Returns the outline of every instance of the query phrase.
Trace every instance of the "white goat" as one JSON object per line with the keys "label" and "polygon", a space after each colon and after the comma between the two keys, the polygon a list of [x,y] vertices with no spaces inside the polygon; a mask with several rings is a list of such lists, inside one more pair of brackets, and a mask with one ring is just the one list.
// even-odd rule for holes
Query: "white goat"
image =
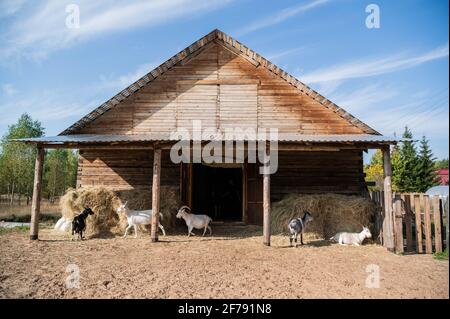
{"label": "white goat", "polygon": [[207,229],[209,229],[210,235],[212,235],[212,230],[210,226],[209,225],[212,221],[212,220],[209,216],[205,215],[197,215],[186,212],[191,210],[188,206],[182,206],[179,210],[176,216],[178,218],[183,218],[185,221],[188,228],[188,238],[192,233],[192,235],[196,235],[191,231],[195,228],[196,229],[204,229],[203,236],[205,235]]}
{"label": "white goat", "polygon": [[54,227],[54,229],[60,231],[67,232],[71,230],[72,222],[72,220],[68,219],[64,218],[66,217],[61,217],[57,222]]}
{"label": "white goat", "polygon": [[338,233],[332,237],[331,236],[330,241],[334,241],[339,243],[341,245],[348,244],[352,244],[357,246],[361,245],[365,238],[371,238],[372,236],[370,231],[367,227],[363,226],[363,230],[359,233],[354,233],[342,232]]}
{"label": "white goat", "polygon": [[[128,226],[125,231],[124,238],[126,237],[128,232],[131,227],[134,227],[135,234],[135,238],[137,238],[137,231],[138,225],[147,225],[151,224],[152,216],[152,210],[131,210],[126,207],[127,203],[120,205],[117,210],[117,214],[123,213],[126,215]],[[166,235],[165,231],[163,226],[158,222],[158,226],[161,230],[164,236]]]}

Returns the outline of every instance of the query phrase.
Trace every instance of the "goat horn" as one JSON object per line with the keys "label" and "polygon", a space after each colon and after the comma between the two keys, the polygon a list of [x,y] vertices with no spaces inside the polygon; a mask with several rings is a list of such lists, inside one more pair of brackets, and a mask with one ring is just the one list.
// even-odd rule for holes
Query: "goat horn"
{"label": "goat horn", "polygon": [[181,211],[182,210],[188,209],[187,210],[191,211],[191,209],[186,205],[182,206],[179,210]]}

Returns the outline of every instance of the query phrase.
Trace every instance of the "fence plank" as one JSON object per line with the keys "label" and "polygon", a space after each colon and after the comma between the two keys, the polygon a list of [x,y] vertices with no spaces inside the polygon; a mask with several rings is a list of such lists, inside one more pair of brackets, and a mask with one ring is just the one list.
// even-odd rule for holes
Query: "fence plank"
{"label": "fence plank", "polygon": [[442,252],[442,244],[441,223],[441,218],[440,201],[439,196],[434,196],[432,199],[433,214],[434,220],[434,226],[435,232],[434,236],[435,240],[435,251],[438,252]]}
{"label": "fence plank", "polygon": [[396,194],[395,199],[393,207],[394,205],[394,230],[395,252],[398,253],[403,253],[404,251],[403,234],[403,228],[402,207],[402,201],[400,196]]}
{"label": "fence plank", "polygon": [[447,250],[449,246],[449,209],[449,202],[448,198],[445,202],[445,203],[443,206],[443,211],[446,212],[442,215],[445,215],[446,221],[445,220],[446,230],[446,239],[445,246]]}
{"label": "fence plank", "polygon": [[404,217],[406,229],[406,251],[409,252],[413,251],[413,246],[412,227],[412,223],[411,202],[411,195],[409,194],[405,194],[401,196],[405,206],[405,213]]}
{"label": "fence plank", "polygon": [[416,249],[418,253],[423,253],[422,231],[422,223],[421,212],[423,205],[423,196],[414,196],[415,217],[416,231]]}
{"label": "fence plank", "polygon": [[430,205],[430,199],[428,196],[424,196],[425,210],[425,214],[424,218],[425,222],[425,239],[426,253],[428,254],[432,254],[432,243],[431,226]]}

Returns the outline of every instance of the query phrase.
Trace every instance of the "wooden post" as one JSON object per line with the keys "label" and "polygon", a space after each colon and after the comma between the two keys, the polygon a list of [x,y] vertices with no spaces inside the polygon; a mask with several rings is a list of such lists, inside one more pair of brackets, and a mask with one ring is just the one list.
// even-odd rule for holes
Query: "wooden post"
{"label": "wooden post", "polygon": [[32,202],[31,213],[30,239],[31,240],[37,240],[38,238],[39,225],[40,207],[41,196],[42,180],[42,176],[44,157],[45,151],[42,146],[38,146],[37,150],[37,154],[35,164],[35,169],[34,182]]}
{"label": "wooden post", "polygon": [[432,198],[433,210],[434,223],[435,233],[435,251],[438,252],[442,252],[442,243],[441,222],[441,215],[440,204],[440,200],[439,196],[435,196]]}
{"label": "wooden post", "polygon": [[401,198],[398,194],[395,198],[394,207],[394,229],[395,237],[394,235],[395,243],[395,252],[398,253],[403,253],[404,251],[403,231],[402,200]]}
{"label": "wooden post", "polygon": [[424,196],[425,204],[425,213],[424,217],[425,225],[425,243],[426,253],[428,254],[432,254],[432,244],[431,223],[430,208],[431,202],[429,196]]}
{"label": "wooden post", "polygon": [[394,226],[393,209],[392,186],[392,172],[390,152],[390,147],[388,146],[383,148],[382,149],[383,157],[384,179],[384,204],[385,214],[383,222],[383,242],[385,247],[390,251],[394,251]]}
{"label": "wooden post", "polygon": [[160,199],[160,181],[161,159],[161,149],[156,147],[155,146],[154,153],[153,173],[152,190],[152,211],[151,234],[151,242],[158,242],[158,225],[159,221]]}
{"label": "wooden post", "polygon": [[448,197],[444,204],[444,200],[442,200],[442,206],[443,216],[445,213],[446,219],[446,244],[445,248],[448,249],[449,247],[449,200]]}
{"label": "wooden post", "polygon": [[405,217],[406,235],[406,249],[409,253],[413,251],[413,242],[412,231],[411,200],[411,196],[412,195],[408,194],[407,195],[403,195],[401,196],[405,206],[405,212],[404,219]]}
{"label": "wooden post", "polygon": [[419,253],[423,253],[422,229],[422,222],[421,213],[423,205],[423,195],[419,195],[421,196],[415,196],[414,198],[415,214],[416,234],[416,242],[417,252]]}
{"label": "wooden post", "polygon": [[270,233],[271,229],[270,206],[270,181],[269,166],[265,159],[265,168],[264,166],[265,171],[263,177],[263,242],[265,246],[270,246]]}

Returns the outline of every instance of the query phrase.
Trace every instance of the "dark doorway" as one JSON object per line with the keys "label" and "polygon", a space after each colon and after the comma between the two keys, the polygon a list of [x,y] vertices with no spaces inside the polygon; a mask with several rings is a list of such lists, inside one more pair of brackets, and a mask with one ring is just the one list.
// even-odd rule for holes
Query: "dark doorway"
{"label": "dark doorway", "polygon": [[208,166],[201,164],[193,164],[193,212],[197,214],[206,214],[213,218],[214,221],[242,221],[242,167],[237,167],[229,168]]}

